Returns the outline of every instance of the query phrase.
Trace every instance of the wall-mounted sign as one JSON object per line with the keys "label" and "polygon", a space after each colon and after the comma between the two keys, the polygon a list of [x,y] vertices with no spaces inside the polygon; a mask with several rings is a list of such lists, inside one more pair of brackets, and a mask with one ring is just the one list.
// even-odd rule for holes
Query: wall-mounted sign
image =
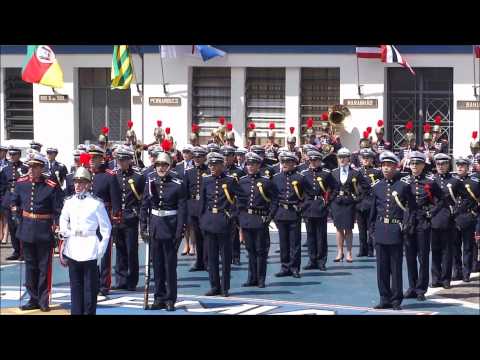
{"label": "wall-mounted sign", "polygon": [[142,104],[142,96],[133,96],[133,104]]}
{"label": "wall-mounted sign", "polygon": [[344,105],[348,107],[355,108],[378,108],[378,100],[376,99],[344,99]]}
{"label": "wall-mounted sign", "polygon": [[181,104],[181,98],[179,97],[150,97],[149,100],[149,105],[158,106],[180,106]]}
{"label": "wall-mounted sign", "polygon": [[480,101],[464,101],[460,100],[458,101],[457,102],[457,108],[460,110],[480,110]]}
{"label": "wall-mounted sign", "polygon": [[68,95],[65,95],[57,94],[55,95],[39,95],[39,100],[40,102],[49,103],[61,103],[68,102]]}

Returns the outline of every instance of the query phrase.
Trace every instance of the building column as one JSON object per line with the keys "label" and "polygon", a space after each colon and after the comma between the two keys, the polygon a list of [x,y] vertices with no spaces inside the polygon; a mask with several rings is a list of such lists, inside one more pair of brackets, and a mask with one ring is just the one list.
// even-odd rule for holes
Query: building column
{"label": "building column", "polygon": [[245,104],[245,89],[246,71],[245,67],[231,67],[231,120],[235,137],[235,145],[243,147],[245,146],[246,127]]}
{"label": "building column", "polygon": [[289,127],[294,127],[295,129],[294,135],[296,136],[297,140],[297,145],[301,143],[300,120],[299,121],[300,107],[300,84],[301,72],[299,67],[290,67],[286,68],[285,87],[285,144],[286,142],[286,137],[290,135]]}

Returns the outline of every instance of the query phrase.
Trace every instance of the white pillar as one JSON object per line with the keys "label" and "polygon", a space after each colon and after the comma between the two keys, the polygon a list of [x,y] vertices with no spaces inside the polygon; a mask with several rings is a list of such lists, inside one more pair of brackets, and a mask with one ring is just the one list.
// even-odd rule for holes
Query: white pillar
{"label": "white pillar", "polygon": [[231,67],[231,120],[235,137],[235,142],[237,146],[245,146],[246,123],[245,108],[245,89],[246,71],[245,67]]}
{"label": "white pillar", "polygon": [[[299,113],[300,115],[300,77],[301,72],[299,67],[290,67],[286,68],[285,87],[285,132],[286,136],[290,135],[289,128],[293,126],[295,129],[294,135],[296,136],[298,145],[301,139]],[[285,141],[286,144],[286,137]]]}

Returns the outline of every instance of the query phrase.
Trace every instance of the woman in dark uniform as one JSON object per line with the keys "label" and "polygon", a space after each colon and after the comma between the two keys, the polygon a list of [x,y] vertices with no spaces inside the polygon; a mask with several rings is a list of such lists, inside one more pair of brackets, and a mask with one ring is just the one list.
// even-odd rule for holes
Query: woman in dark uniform
{"label": "woman in dark uniform", "polygon": [[351,168],[350,163],[351,152],[346,148],[341,148],[337,154],[339,167],[333,170],[332,174],[335,181],[333,190],[331,196],[332,196],[331,211],[335,226],[337,230],[336,234],[337,246],[337,256],[334,262],[343,261],[344,255],[343,246],[346,241],[347,249],[346,262],[352,262],[352,240],[353,236],[352,232],[355,220],[355,207],[361,188],[366,186],[363,176],[358,171]]}

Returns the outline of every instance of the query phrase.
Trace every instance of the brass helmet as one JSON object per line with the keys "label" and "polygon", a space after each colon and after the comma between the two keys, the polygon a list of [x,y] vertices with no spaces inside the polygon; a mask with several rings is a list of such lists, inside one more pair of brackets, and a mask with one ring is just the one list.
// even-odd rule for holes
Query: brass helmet
{"label": "brass helmet", "polygon": [[375,130],[376,134],[382,133],[383,135],[384,131],[384,121],[382,120],[378,120],[377,123],[377,128]]}
{"label": "brass helmet", "polygon": [[314,125],[314,121],[312,117],[310,117],[307,119],[306,126],[306,134],[307,136],[311,136],[315,134]]}
{"label": "brass helmet", "polygon": [[154,135],[156,142],[160,143],[163,140],[164,136],[164,131],[162,127],[162,122],[161,120],[157,120],[157,126],[154,130]]}
{"label": "brass helmet", "polygon": [[275,124],[274,122],[270,122],[269,125],[268,138],[274,138],[275,136]]}
{"label": "brass helmet", "polygon": [[434,121],[435,125],[433,127],[433,132],[435,133],[439,133],[441,130],[441,121],[442,119],[440,115],[436,115],[434,118]]}
{"label": "brass helmet", "polygon": [[233,130],[233,126],[232,123],[227,123],[227,127],[226,125],[227,130],[226,139],[229,140],[235,140],[235,134]]}
{"label": "brass helmet", "polygon": [[256,132],[254,131],[256,127],[255,123],[251,122],[248,124],[248,128],[249,130],[248,135],[247,135],[249,139],[255,139],[256,137]]}
{"label": "brass helmet", "polygon": [[155,161],[155,164],[160,163],[167,163],[170,165],[172,165],[172,159],[169,152],[167,152],[163,151],[162,153],[161,151]]}
{"label": "brass helmet", "polygon": [[126,136],[127,140],[132,139],[133,142],[136,142],[136,135],[133,129],[132,130],[133,124],[133,123],[130,119],[127,123],[128,131],[127,129]]}
{"label": "brass helmet", "polygon": [[410,120],[406,123],[405,128],[406,132],[405,136],[406,140],[410,142],[411,140],[415,139],[415,134],[413,131],[414,127],[413,122],[414,121]]}
{"label": "brass helmet", "polygon": [[101,130],[101,134],[99,135],[98,142],[101,143],[108,143],[108,138],[109,128],[107,127],[103,127]]}
{"label": "brass helmet", "polygon": [[86,180],[90,182],[92,181],[92,176],[89,170],[88,169],[90,165],[90,161],[92,156],[88,153],[81,153],[80,156],[79,161],[80,165],[75,171],[73,179],[81,179]]}
{"label": "brass helmet", "polygon": [[477,140],[478,135],[478,131],[473,131],[472,133],[472,137],[473,141],[470,143],[470,147],[472,154],[476,154],[476,153],[480,152],[480,141]]}
{"label": "brass helmet", "polygon": [[425,124],[423,128],[424,130],[424,141],[431,141],[433,137],[432,136],[431,129],[431,125],[429,124]]}
{"label": "brass helmet", "polygon": [[194,123],[193,122],[191,129],[192,130],[190,136],[190,142],[195,143],[198,141],[199,137],[198,132],[199,134],[200,129],[198,124]]}
{"label": "brass helmet", "polygon": [[321,116],[321,120],[320,127],[322,131],[327,132],[329,131],[330,124],[328,119],[329,117],[328,112],[323,112]]}
{"label": "brass helmet", "polygon": [[295,129],[294,127],[291,127],[289,128],[290,134],[287,138],[287,143],[294,144],[296,143],[296,138],[294,134],[293,136]]}
{"label": "brass helmet", "polygon": [[370,148],[372,144],[371,143],[370,134],[368,130],[363,132],[363,136],[361,140],[360,138],[360,148],[362,149],[366,148]]}

